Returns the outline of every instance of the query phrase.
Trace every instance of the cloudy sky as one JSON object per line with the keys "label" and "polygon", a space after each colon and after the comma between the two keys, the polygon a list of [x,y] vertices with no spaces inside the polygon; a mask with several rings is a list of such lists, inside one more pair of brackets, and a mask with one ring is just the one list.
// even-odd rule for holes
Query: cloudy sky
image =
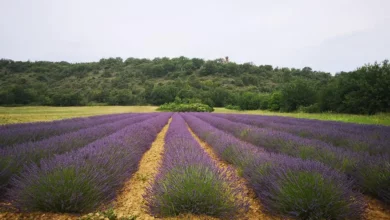
{"label": "cloudy sky", "polygon": [[103,57],[144,57],[148,58],[185,56],[212,59],[229,56],[231,60],[239,63],[250,62],[257,64],[270,64],[276,66],[301,68],[309,66],[316,70],[335,72],[352,70],[361,65],[390,58],[390,0],[223,0],[112,0],[33,0],[0,0],[0,57],[16,60],[41,60],[79,62],[88,61],[97,61]]}

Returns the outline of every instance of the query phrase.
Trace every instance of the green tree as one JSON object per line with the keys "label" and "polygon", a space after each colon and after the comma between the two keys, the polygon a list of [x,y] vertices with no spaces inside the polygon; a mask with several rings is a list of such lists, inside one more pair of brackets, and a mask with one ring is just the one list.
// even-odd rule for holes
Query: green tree
{"label": "green tree", "polygon": [[271,111],[279,111],[281,107],[282,99],[282,93],[280,91],[277,91],[273,92],[269,100],[268,107]]}
{"label": "green tree", "polygon": [[161,104],[173,102],[179,90],[178,89],[178,88],[172,85],[161,85],[163,86],[158,86],[154,87],[152,91],[150,96],[150,100],[151,104],[157,105],[161,105]]}
{"label": "green tree", "polygon": [[308,106],[315,103],[316,101],[317,94],[315,90],[309,84],[309,83],[303,80],[296,80],[292,82],[287,84],[282,88],[281,93],[282,97],[281,98],[281,110],[289,112],[294,111],[298,109],[298,107],[303,106]]}

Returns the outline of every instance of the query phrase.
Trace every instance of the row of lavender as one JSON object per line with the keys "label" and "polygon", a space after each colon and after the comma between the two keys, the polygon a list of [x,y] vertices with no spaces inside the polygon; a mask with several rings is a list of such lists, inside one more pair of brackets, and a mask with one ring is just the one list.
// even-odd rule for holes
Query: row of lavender
{"label": "row of lavender", "polygon": [[263,128],[268,128],[286,132],[303,137],[318,139],[333,145],[339,147],[354,151],[366,151],[373,155],[380,155],[387,154],[390,158],[390,127],[373,125],[362,125],[334,122],[327,122],[316,120],[307,120],[284,117],[268,116],[225,114],[218,114],[217,116],[237,122],[243,123]]}
{"label": "row of lavender", "polygon": [[275,123],[293,125],[307,126],[315,128],[316,127],[320,127],[326,129],[334,129],[340,132],[353,134],[364,135],[368,137],[386,138],[390,131],[390,127],[386,126],[376,125],[364,125],[360,124],[348,123],[333,121],[327,121],[310,119],[298,118],[285,117],[277,116],[250,115],[242,115],[245,116],[252,117],[253,119],[257,118],[258,119],[262,119],[267,121],[271,121]]}
{"label": "row of lavender", "polygon": [[133,116],[137,114],[116,114],[114,115],[108,115],[88,117],[77,118],[64,120],[60,120],[51,122],[46,122],[28,123],[18,124],[4,125],[0,126],[0,148],[17,144],[25,142],[42,140],[49,137],[62,134],[69,132],[75,131],[81,129],[99,125],[106,123],[112,122],[125,119]]}
{"label": "row of lavender", "polygon": [[[313,161],[306,161],[301,159],[279,154],[269,153],[263,148],[242,141],[232,135],[225,132],[206,122],[213,122],[210,117],[205,120],[200,120],[205,115],[189,114],[184,114],[184,118],[192,130],[201,138],[210,144],[216,154],[223,160],[236,166],[247,180],[249,184],[255,191],[265,209],[270,212],[277,215],[295,217],[302,219],[360,219],[364,211],[365,205],[361,194],[352,190],[352,186],[353,182],[344,175],[328,167],[321,163]],[[224,119],[217,119],[216,121]]]}
{"label": "row of lavender", "polygon": [[241,212],[246,210],[247,206],[246,202],[238,199],[243,197],[242,190],[236,186],[232,185],[232,177],[228,177],[226,170],[219,168],[206,152],[202,149],[198,142],[191,135],[182,117],[178,114],[174,114],[173,118],[167,133],[165,140],[165,148],[162,165],[153,185],[149,187],[145,196],[150,213],[159,217],[176,216],[176,215],[188,213],[220,217],[224,219],[231,219]]}
{"label": "row of lavender", "polygon": [[7,196],[14,206],[24,211],[32,211],[37,210],[41,211],[68,212],[84,212],[93,210],[110,201],[115,198],[116,193],[123,185],[126,180],[137,170],[138,164],[142,156],[149,148],[158,133],[167,122],[171,115],[170,113],[161,113],[159,114],[145,114],[142,119],[132,124],[128,121],[128,126],[123,128],[108,136],[97,140],[83,147],[73,149],[66,153],[43,159],[38,163],[32,163],[24,167],[20,174],[13,177],[10,184],[12,187],[8,189]]}
{"label": "row of lavender", "polygon": [[320,162],[330,167],[343,173],[347,176],[355,181],[355,185],[365,193],[370,194],[386,203],[390,203],[390,167],[388,155],[379,155],[373,156],[366,152],[354,152],[347,149],[337,147],[319,140],[303,138],[292,134],[267,128],[260,128],[241,123],[234,122],[226,119],[208,114],[197,114],[195,116],[226,132],[230,133],[240,139],[253,144],[269,152],[280,153],[306,160],[311,160]]}
{"label": "row of lavender", "polygon": [[49,138],[34,142],[27,142],[12,146],[0,149],[0,192],[2,192],[0,198],[4,196],[4,191],[8,188],[12,187],[10,181],[12,177],[22,172],[23,168],[33,163],[38,163],[43,159],[53,157],[53,156],[81,148],[92,142],[100,139],[128,126],[145,120],[151,117],[156,117],[158,114],[140,114],[134,117],[125,115],[118,120],[113,122],[82,129],[72,132],[50,137]]}

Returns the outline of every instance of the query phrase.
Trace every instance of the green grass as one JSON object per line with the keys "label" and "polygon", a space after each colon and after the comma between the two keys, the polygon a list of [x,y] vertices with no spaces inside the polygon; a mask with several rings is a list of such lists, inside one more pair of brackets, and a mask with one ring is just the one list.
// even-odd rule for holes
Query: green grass
{"label": "green grass", "polygon": [[298,118],[303,118],[323,120],[333,121],[337,121],[350,123],[367,124],[373,124],[390,126],[390,113],[384,113],[373,115],[354,115],[350,114],[328,113],[287,113],[275,112],[260,110],[255,110],[243,111],[231,110],[223,108],[214,108],[216,113],[227,113],[250,114],[269,115],[278,116],[282,116]]}
{"label": "green grass", "polygon": [[84,117],[96,115],[111,114],[117,113],[136,112],[154,112],[158,108],[154,106],[94,106],[72,107],[60,107],[38,106],[30,106],[28,107],[0,107],[0,124],[21,123],[30,122],[45,121],[49,121],[69,118],[80,117]]}

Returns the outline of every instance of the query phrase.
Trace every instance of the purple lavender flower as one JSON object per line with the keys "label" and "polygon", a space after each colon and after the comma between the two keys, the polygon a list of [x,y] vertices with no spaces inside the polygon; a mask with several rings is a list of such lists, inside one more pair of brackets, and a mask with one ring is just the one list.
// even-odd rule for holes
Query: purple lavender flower
{"label": "purple lavender flower", "polygon": [[385,126],[371,125],[363,125],[335,122],[330,123],[316,120],[303,120],[297,119],[286,117],[247,115],[224,114],[215,114],[215,116],[227,119],[236,122],[243,123],[263,128],[269,128],[275,130],[288,132],[302,137],[318,139],[328,143],[334,146],[343,148],[354,151],[364,151],[368,152],[372,155],[377,155],[390,154],[390,137],[390,128]]}
{"label": "purple lavender flower", "polygon": [[4,191],[7,187],[11,187],[8,182],[12,176],[20,172],[24,166],[34,162],[38,164],[41,159],[53,157],[56,154],[60,154],[83,147],[88,144],[94,141],[102,138],[130,125],[147,119],[151,117],[155,117],[159,114],[153,113],[150,114],[142,114],[132,117],[125,116],[120,120],[110,123],[100,125],[93,127],[87,128],[42,140],[41,141],[24,143],[17,145],[0,149],[0,191]]}
{"label": "purple lavender flower", "polygon": [[11,180],[14,187],[9,190],[8,195],[13,205],[23,211],[33,211],[70,212],[84,212],[93,210],[115,198],[117,190],[122,187],[125,181],[137,170],[138,164],[144,152],[148,150],[150,146],[157,134],[167,122],[171,114],[169,113],[162,113],[145,121],[133,124],[122,129],[113,134],[89,144],[80,149],[50,158],[41,160],[39,164],[31,164],[25,168],[23,172]]}
{"label": "purple lavender flower", "polygon": [[208,114],[198,113],[194,113],[195,116],[211,124],[216,127],[232,134],[239,139],[249,142],[268,151],[285,154],[307,160],[313,160],[321,162],[352,177],[357,181],[356,184],[360,187],[362,191],[386,202],[389,203],[390,187],[390,174],[389,155],[382,155],[372,156],[366,152],[355,152],[333,146],[320,140],[303,138],[292,134],[265,128],[260,128],[240,123],[235,122]]}
{"label": "purple lavender flower", "polygon": [[54,122],[42,122],[30,123],[16,124],[6,125],[0,126],[0,148],[7,146],[11,146],[17,144],[25,142],[32,142],[41,140],[52,136],[59,135],[85,128],[96,126],[107,123],[110,123],[138,115],[136,114],[131,114],[127,113],[125,114],[121,114],[98,116],[87,117],[70,119],[53,121]]}
{"label": "purple lavender flower", "polygon": [[193,116],[197,114],[184,114],[184,118],[194,132],[211,145],[220,158],[236,166],[254,189],[267,211],[276,215],[297,217],[301,219],[358,219],[362,217],[365,206],[360,194],[351,190],[353,182],[344,175],[317,162],[311,161],[305,161],[300,159],[278,154],[268,153],[264,149],[242,141]]}
{"label": "purple lavender flower", "polygon": [[176,215],[186,213],[201,214],[226,218],[233,218],[241,211],[247,208],[246,202],[235,199],[242,196],[242,190],[237,186],[232,185],[233,177],[228,177],[225,170],[217,167],[215,163],[199,145],[189,132],[183,119],[179,114],[175,114],[167,133],[165,140],[165,150],[161,167],[153,185],[148,188],[147,193],[144,197],[147,201],[147,206],[152,214],[159,217]]}

